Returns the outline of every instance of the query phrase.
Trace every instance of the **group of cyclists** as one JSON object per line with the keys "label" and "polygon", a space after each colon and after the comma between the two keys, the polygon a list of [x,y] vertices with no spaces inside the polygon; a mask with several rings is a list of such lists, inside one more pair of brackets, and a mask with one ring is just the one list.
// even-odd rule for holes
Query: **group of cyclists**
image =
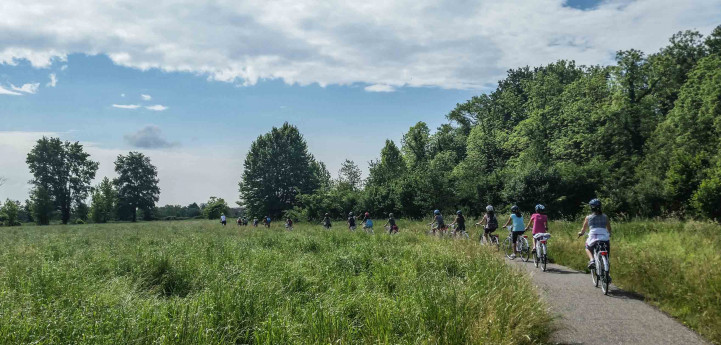
{"label": "group of cyclists", "polygon": [[[550,237],[547,217],[544,204],[537,204],[535,210],[526,224],[519,207],[514,204],[511,208],[511,212],[503,227],[510,231],[513,254],[509,257],[514,260],[519,251],[517,247],[518,238],[531,228],[534,240],[532,252],[535,252],[539,240]],[[588,235],[585,245],[586,253],[590,261],[588,267],[593,269],[594,261],[593,252],[596,246],[603,244],[610,251],[610,243],[611,225],[607,215],[603,214],[601,201],[595,198],[588,203],[592,213],[585,218],[578,236],[582,237],[588,231]],[[468,237],[466,229],[466,220],[462,212],[458,210],[452,223],[446,225],[440,210],[434,210],[432,222],[428,224],[433,235],[442,235],[451,228],[454,234],[460,234]],[[499,223],[493,205],[487,205],[485,214],[475,225],[482,226],[484,231],[479,237],[480,243],[492,243],[491,238],[499,227]],[[358,221],[362,225],[362,229],[369,233],[373,233],[373,222],[369,212],[360,213],[358,219],[351,211],[346,221],[347,226],[350,231],[356,231]],[[390,213],[384,227],[390,234],[397,234],[399,229],[393,214]],[[326,229],[330,229],[332,225],[330,216],[327,212],[322,221],[322,226]],[[262,218],[263,226],[270,228],[271,218],[267,216]],[[293,230],[293,220],[287,217],[285,225],[286,229]],[[247,219],[239,217],[236,223],[240,226],[247,226]],[[259,221],[256,217],[253,221],[253,227],[258,227]],[[221,215],[221,223],[225,226],[225,215]]]}

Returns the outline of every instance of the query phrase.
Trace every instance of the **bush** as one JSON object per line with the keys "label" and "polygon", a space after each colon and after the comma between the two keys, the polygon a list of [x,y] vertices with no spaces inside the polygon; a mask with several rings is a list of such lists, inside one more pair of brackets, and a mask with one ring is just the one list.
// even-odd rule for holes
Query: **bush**
{"label": "bush", "polygon": [[2,221],[3,225],[8,226],[15,226],[20,225],[18,219],[18,215],[20,208],[19,203],[11,200],[7,199],[5,203],[0,210],[0,214],[2,214],[4,219]]}
{"label": "bush", "polygon": [[81,225],[86,223],[85,221],[79,218],[75,220],[75,224]]}

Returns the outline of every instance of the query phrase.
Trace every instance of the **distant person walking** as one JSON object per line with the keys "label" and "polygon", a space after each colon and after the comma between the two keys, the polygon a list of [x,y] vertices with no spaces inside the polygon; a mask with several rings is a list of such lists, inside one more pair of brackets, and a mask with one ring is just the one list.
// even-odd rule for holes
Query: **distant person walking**
{"label": "distant person walking", "polygon": [[253,225],[254,227],[258,227],[259,220],[256,218],[254,218],[253,221]]}
{"label": "distant person walking", "polygon": [[347,223],[350,231],[354,231],[356,228],[356,220],[353,214],[353,212],[350,212],[348,215]]}
{"label": "distant person walking", "polygon": [[332,226],[330,217],[328,213],[325,213],[325,216],[323,220],[323,227],[326,229],[330,229]]}
{"label": "distant person walking", "polygon": [[220,221],[221,219],[221,224],[224,226],[226,226],[227,222],[226,221],[226,216],[223,214],[221,214]]}

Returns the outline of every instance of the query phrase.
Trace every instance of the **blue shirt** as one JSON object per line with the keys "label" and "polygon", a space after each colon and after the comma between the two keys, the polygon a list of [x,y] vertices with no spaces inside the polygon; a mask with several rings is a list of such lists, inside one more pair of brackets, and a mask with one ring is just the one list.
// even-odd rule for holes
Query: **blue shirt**
{"label": "blue shirt", "polygon": [[523,218],[523,216],[518,216],[515,214],[511,214],[512,223],[513,227],[513,231],[520,232],[526,231],[525,230],[525,226]]}

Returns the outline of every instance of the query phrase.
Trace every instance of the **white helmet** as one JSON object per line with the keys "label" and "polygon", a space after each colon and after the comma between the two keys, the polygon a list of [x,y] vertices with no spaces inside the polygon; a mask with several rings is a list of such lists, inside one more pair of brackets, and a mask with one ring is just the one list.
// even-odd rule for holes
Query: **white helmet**
{"label": "white helmet", "polygon": [[487,206],[486,207],[486,211],[489,212],[493,212],[494,210],[493,206],[489,205]]}

